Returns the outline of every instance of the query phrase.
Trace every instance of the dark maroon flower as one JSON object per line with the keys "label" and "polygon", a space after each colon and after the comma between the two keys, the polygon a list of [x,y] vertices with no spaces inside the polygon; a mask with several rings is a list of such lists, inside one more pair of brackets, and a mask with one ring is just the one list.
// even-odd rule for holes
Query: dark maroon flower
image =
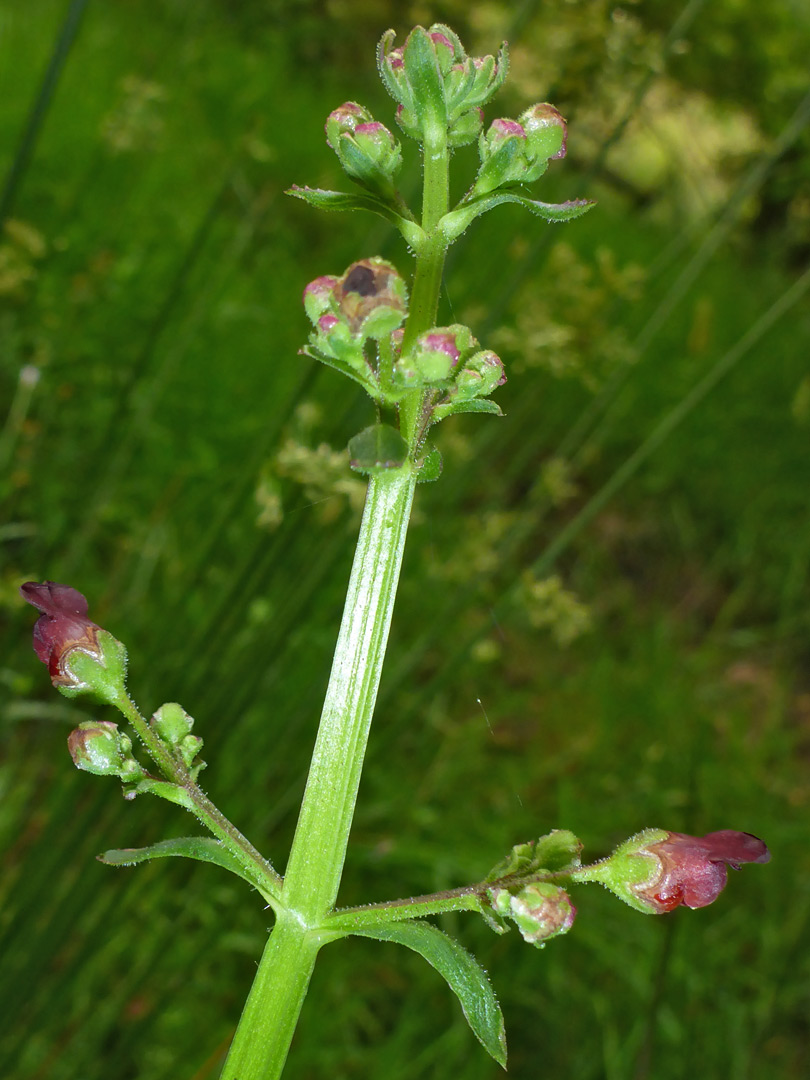
{"label": "dark maroon flower", "polygon": [[34,627],[33,646],[38,657],[48,668],[52,683],[62,694],[70,698],[89,694],[97,700],[120,707],[125,698],[126,650],[122,643],[87,617],[87,602],[84,596],[71,587],[53,582],[27,582],[21,586],[20,591],[25,600],[42,612]]}
{"label": "dark maroon flower", "polygon": [[714,901],[726,885],[728,865],[737,870],[744,863],[767,863],[771,855],[764,842],[750,834],[733,830],[723,830],[696,837],[661,829],[646,829],[619,846],[610,857],[574,872],[576,880],[600,882],[635,909],[650,914],[659,914],[671,911],[681,905],[694,909],[706,906]]}
{"label": "dark maroon flower", "polygon": [[692,909],[706,906],[715,900],[727,883],[727,866],[737,869],[744,863],[767,863],[771,856],[765,842],[750,834],[732,830],[722,830],[707,834],[701,838],[672,832],[663,840],[649,845],[645,850],[660,861],[661,870],[655,881],[645,888],[636,888],[637,895],[658,912],[670,911],[681,904]]}
{"label": "dark maroon flower", "polygon": [[77,649],[100,658],[101,654],[98,639],[99,627],[87,618],[88,605],[84,596],[71,587],[53,582],[36,583],[28,582],[19,587],[21,594],[25,600],[43,613],[34,625],[33,638],[33,647],[39,659],[47,665],[54,686],[74,686],[75,680],[66,667],[66,660],[72,651]]}

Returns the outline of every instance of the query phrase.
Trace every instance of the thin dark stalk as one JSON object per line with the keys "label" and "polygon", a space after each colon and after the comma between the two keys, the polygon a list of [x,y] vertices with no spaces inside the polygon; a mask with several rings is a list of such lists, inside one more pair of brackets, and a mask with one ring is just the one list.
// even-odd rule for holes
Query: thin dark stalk
{"label": "thin dark stalk", "polygon": [[0,230],[5,221],[12,215],[18,194],[31,162],[38,140],[52,102],[61,75],[77,36],[88,0],[72,0],[56,40],[38,92],[33,102],[14,157],[0,196]]}

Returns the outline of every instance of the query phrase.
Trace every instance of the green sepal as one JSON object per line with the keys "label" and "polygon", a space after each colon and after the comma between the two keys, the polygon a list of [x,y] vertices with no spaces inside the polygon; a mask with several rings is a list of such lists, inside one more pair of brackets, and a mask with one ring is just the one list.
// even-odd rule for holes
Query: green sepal
{"label": "green sepal", "polygon": [[386,424],[376,424],[366,428],[348,442],[351,468],[366,475],[401,467],[407,459],[409,450],[407,442],[395,428]]}
{"label": "green sepal", "polygon": [[208,837],[192,836],[175,838],[155,843],[147,847],[127,849],[110,849],[97,856],[98,861],[106,865],[120,867],[137,865],[154,859],[168,857],[185,857],[217,865],[240,877],[261,893],[266,899],[270,899],[266,888],[258,875],[252,873],[218,840]]}
{"label": "green sepal", "polygon": [[570,200],[564,203],[556,204],[533,200],[510,191],[500,191],[477,198],[469,203],[464,203],[444,216],[439,223],[439,227],[447,243],[454,241],[463,233],[475,218],[499,205],[506,203],[514,203],[524,207],[536,216],[552,223],[564,223],[581,216],[595,205],[595,201],[586,199]]}
{"label": "green sepal", "polygon": [[396,227],[408,244],[416,249],[424,240],[425,236],[424,232],[414,219],[411,211],[404,204],[396,205],[372,193],[361,194],[349,193],[294,185],[285,193],[293,197],[299,198],[315,208],[330,211],[345,211],[364,210],[378,215]]}
{"label": "green sepal", "polygon": [[471,203],[488,194],[502,185],[518,183],[523,179],[528,170],[528,166],[525,149],[525,138],[512,135],[504,138],[484,160],[479,170],[470,195]]}
{"label": "green sepal", "polygon": [[403,52],[404,71],[413,94],[413,103],[409,109],[422,118],[421,127],[425,132],[425,113],[429,121],[447,130],[447,114],[444,91],[444,84],[437,55],[429,34],[424,28],[417,26],[409,33]]}
{"label": "green sepal", "polygon": [[125,704],[127,700],[125,685],[127,665],[127,654],[125,646],[106,630],[99,628],[95,631],[99,651],[93,652],[79,645],[66,650],[62,661],[63,677],[72,679],[72,685],[54,682],[56,689],[65,697],[69,699],[85,696],[98,703],[110,704],[126,714]]}
{"label": "green sepal", "polygon": [[535,859],[540,867],[548,872],[557,873],[569,873],[579,868],[581,864],[580,855],[583,845],[579,838],[569,830],[553,830],[548,834],[544,835],[537,840],[535,847]]}
{"label": "green sepal", "polygon": [[378,70],[381,80],[391,96],[406,109],[413,109],[413,100],[410,94],[410,89],[404,81],[401,83],[393,76],[387,63],[386,58],[396,37],[395,29],[389,29],[383,35],[377,47],[377,62]]}
{"label": "green sepal", "polygon": [[417,482],[422,483],[434,482],[438,480],[441,474],[443,466],[442,456],[439,450],[435,447],[431,447],[425,455],[419,467]]}
{"label": "green sepal", "polygon": [[490,399],[480,398],[457,400],[444,404],[438,405],[432,410],[432,422],[436,423],[451,415],[466,413],[485,413],[498,416],[504,415],[498,403]]}
{"label": "green sepal", "polygon": [[312,346],[306,346],[299,350],[299,355],[304,355],[312,359],[316,360],[346,376],[357,383],[376,401],[381,400],[381,391],[369,368],[368,377],[345,362],[329,356]]}
{"label": "green sepal", "polygon": [[446,981],[458,998],[467,1021],[474,1034],[494,1060],[506,1069],[506,1045],[503,1016],[485,971],[474,957],[458,943],[431,924],[421,921],[395,923],[373,929],[352,931],[357,935],[378,940],[398,943],[420,954]]}
{"label": "green sepal", "polygon": [[371,159],[349,134],[344,134],[341,138],[339,146],[339,158],[346,174],[355,182],[368,189],[388,205],[387,200],[394,200],[396,189],[390,175]]}

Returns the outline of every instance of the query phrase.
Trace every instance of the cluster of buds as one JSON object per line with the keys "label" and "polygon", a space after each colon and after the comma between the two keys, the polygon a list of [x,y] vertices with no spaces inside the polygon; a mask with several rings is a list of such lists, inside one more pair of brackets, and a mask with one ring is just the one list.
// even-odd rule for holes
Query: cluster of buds
{"label": "cluster of buds", "polygon": [[454,324],[446,327],[436,327],[419,336],[407,355],[398,357],[394,366],[395,379],[404,389],[415,386],[449,390],[448,397],[468,400],[474,397],[486,396],[506,381],[502,362],[493,352],[480,349],[480,344],[467,326]]}
{"label": "cluster of buds", "polygon": [[[42,613],[34,626],[33,647],[39,659],[48,666],[53,685],[70,699],[82,695],[116,707],[127,714],[130,703],[125,689],[126,651],[122,643],[88,618],[88,602],[81,593],[69,586],[49,581],[44,583],[28,582],[20,587],[21,596]],[[116,775],[134,790],[133,785],[150,785],[150,778],[133,756],[131,739],[111,721],[88,721],[80,724],[68,737],[69,752],[77,768],[98,775]],[[204,764],[197,759],[203,740],[191,734],[194,720],[178,705],[171,703],[161,707],[152,718],[151,728],[175,759],[196,778]]]}
{"label": "cluster of buds", "polygon": [[551,939],[569,931],[573,925],[576,911],[567,893],[561,887],[545,882],[534,882],[513,889],[502,887],[489,889],[487,893],[488,900],[496,914],[514,921],[525,941],[541,948]]}
{"label": "cluster of buds", "polygon": [[468,199],[484,195],[498,188],[530,183],[539,178],[548,169],[548,161],[565,157],[567,132],[566,122],[557,109],[548,103],[540,103],[529,108],[516,120],[500,118],[493,121],[486,133],[482,133],[479,139],[480,168]]}
{"label": "cluster of buds", "polygon": [[346,174],[362,186],[387,199],[395,198],[394,178],[400,170],[402,163],[401,146],[387,127],[375,120],[366,108],[354,102],[347,102],[331,113],[326,122],[325,128],[328,144],[336,153]]}
{"label": "cluster of buds", "polygon": [[191,734],[194,723],[193,719],[178,703],[168,703],[161,706],[152,717],[150,725],[160,738],[171,750],[173,754],[190,772],[194,781],[201,770],[206,764],[197,759],[203,745],[203,739]]}
{"label": "cluster of buds", "polygon": [[635,909],[645,913],[659,914],[669,912],[681,905],[693,909],[705,907],[716,899],[727,883],[727,866],[737,869],[744,863],[768,863],[771,854],[764,842],[751,834],[732,830],[721,830],[699,837],[658,829],[647,829],[620,845],[610,857],[579,871],[574,875],[577,880],[600,882]]}
{"label": "cluster of buds", "polygon": [[438,126],[446,132],[449,146],[462,146],[474,141],[481,131],[483,119],[481,107],[490,100],[504,82],[509,67],[505,43],[497,56],[469,57],[457,35],[445,24],[434,24],[427,30],[420,26],[414,27],[401,47],[393,47],[395,33],[391,29],[383,36],[378,51],[378,66],[383,83],[398,103],[397,121],[404,132],[420,142],[424,141],[431,127]]}
{"label": "cluster of buds", "polygon": [[375,399],[380,400],[380,387],[376,366],[366,355],[366,343],[370,340],[380,342],[391,337],[404,320],[407,309],[407,291],[404,281],[392,264],[378,257],[371,257],[352,264],[342,276],[322,276],[309,283],[304,290],[303,301],[306,312],[314,327],[308,347],[303,352],[341,371],[359,382]]}

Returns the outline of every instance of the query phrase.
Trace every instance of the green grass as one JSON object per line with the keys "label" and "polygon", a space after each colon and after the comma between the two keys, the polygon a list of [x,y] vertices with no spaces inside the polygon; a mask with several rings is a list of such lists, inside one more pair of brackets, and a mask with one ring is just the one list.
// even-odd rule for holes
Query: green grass
{"label": "green grass", "polygon": [[[504,346],[510,379],[499,394],[507,419],[465,418],[443,425],[444,477],[420,490],[342,894],[345,904],[449,887],[479,878],[513,844],[558,826],[575,830],[594,856],[645,825],[699,832],[730,826],[761,834],[774,852],[770,866],[744,869],[712,908],[646,919],[594,888],[578,892],[575,929],[539,953],[512,934],[500,939],[469,917],[445,923],[488,967],[506,1015],[512,1077],[792,1080],[807,1074],[808,961],[807,668],[809,543],[807,417],[800,408],[810,330],[806,296],[779,320],[561,551],[553,570],[589,609],[593,628],[565,649],[530,622],[520,578],[713,365],[798,278],[808,256],[798,186],[807,168],[807,131],[766,173],[763,188],[630,369],[631,349],[764,149],[714,164],[729,193],[707,217],[685,218],[671,182],[642,197],[597,164],[585,138],[609,137],[680,8],[660,2],[634,30],[597,3],[531,8],[516,38],[514,111],[527,104],[532,73],[519,58],[556,26],[537,94],[559,102],[571,122],[568,160],[556,164],[538,198],[597,194],[601,204],[584,220],[558,230],[497,210],[463,241],[449,271],[445,312],[497,337],[498,327],[558,325],[571,335],[578,373],[562,378]],[[309,491],[273,462],[285,438],[340,448],[371,416],[352,390],[296,353],[307,334],[299,297],[307,281],[377,251],[407,267],[405,250],[375,220],[320,216],[282,195],[292,182],[339,186],[336,160],[321,138],[322,119],[342,100],[357,98],[391,121],[368,51],[385,26],[408,22],[386,3],[369,4],[365,21],[311,4],[88,4],[11,215],[43,237],[42,253],[11,229],[2,248],[19,273],[0,295],[0,400],[11,403],[22,364],[42,372],[2,477],[0,595],[5,624],[0,733],[0,1012],[0,1073],[16,1080],[215,1078],[241,1009],[270,922],[257,897],[213,868],[172,862],[113,872],[92,859],[98,852],[192,831],[177,809],[122,801],[115,786],[75,772],[64,750],[69,727],[92,712],[55,696],[29,648],[32,615],[15,596],[25,578],[66,580],[89,595],[92,615],[129,645],[132,692],[145,709],[180,699],[206,739],[206,791],[249,837],[282,865],[295,821],[351,560],[356,518],[341,494]],[[497,1075],[440,978],[407,951],[350,939],[323,951],[290,1060],[290,1077],[487,1078]],[[706,24],[697,9],[689,49],[670,58],[669,78],[743,108],[766,137],[778,136],[798,103],[802,23],[786,36],[783,17],[728,46],[729,3]],[[47,0],[22,8],[6,0],[0,8],[0,160],[10,163],[67,6]],[[257,525],[256,491],[263,469],[275,474],[286,513],[275,531]],[[578,490],[556,505],[537,479],[562,448]],[[495,6],[476,9],[480,47],[492,48],[506,16]],[[606,250],[620,271],[640,267],[635,293],[599,260]],[[737,66],[750,71],[751,93],[727,85]],[[728,47],[738,62],[720,79],[716,59]],[[465,32],[452,3],[434,9]],[[671,176],[697,163],[675,157]]]}

